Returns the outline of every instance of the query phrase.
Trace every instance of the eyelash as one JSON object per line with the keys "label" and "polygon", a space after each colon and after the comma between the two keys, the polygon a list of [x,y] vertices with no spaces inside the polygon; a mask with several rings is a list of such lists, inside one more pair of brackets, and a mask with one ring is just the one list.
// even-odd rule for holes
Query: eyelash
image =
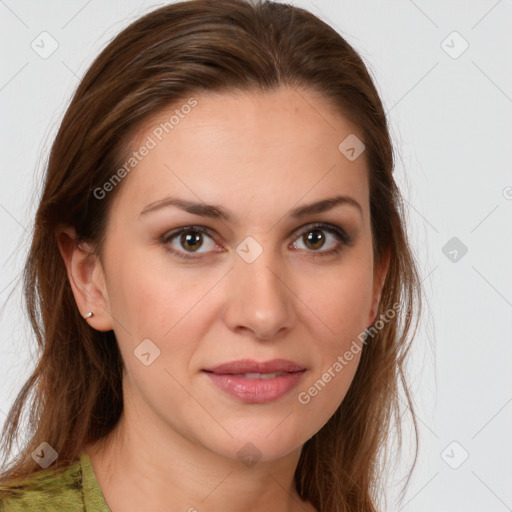
{"label": "eyelash", "polygon": [[[313,258],[329,256],[340,252],[342,246],[350,246],[354,239],[342,229],[334,225],[323,223],[318,223],[305,226],[307,228],[300,232],[300,235],[317,230],[325,231],[333,235],[338,239],[339,243],[335,248],[325,251],[306,251],[313,253]],[[160,241],[166,248],[172,254],[179,259],[186,260],[192,260],[201,258],[201,256],[195,256],[179,251],[174,250],[168,246],[169,242],[181,234],[188,232],[195,232],[208,235],[213,240],[212,231],[208,228],[201,226],[192,225],[181,228],[166,234],[161,237]]]}

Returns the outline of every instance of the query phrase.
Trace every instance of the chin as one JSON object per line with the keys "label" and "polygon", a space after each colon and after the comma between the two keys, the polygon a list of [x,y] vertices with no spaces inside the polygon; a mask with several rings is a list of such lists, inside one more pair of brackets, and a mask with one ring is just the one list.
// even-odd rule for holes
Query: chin
{"label": "chin", "polygon": [[208,444],[211,450],[228,459],[237,460],[249,466],[253,465],[257,462],[268,462],[278,460],[300,450],[302,446],[309,438],[305,432],[290,429],[290,425],[285,425],[290,418],[281,414],[272,421],[266,420],[262,422],[254,421],[243,421],[237,422],[236,427],[230,427],[227,423],[225,428],[233,436],[223,435],[212,443],[212,439],[209,439]]}

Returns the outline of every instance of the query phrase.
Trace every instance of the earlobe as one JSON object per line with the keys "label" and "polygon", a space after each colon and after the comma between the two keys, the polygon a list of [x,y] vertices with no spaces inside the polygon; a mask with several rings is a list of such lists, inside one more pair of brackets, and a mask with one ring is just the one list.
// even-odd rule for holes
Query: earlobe
{"label": "earlobe", "polygon": [[[102,331],[109,331],[113,328],[104,273],[101,263],[91,246],[85,243],[77,243],[77,236],[73,227],[61,227],[57,233],[57,243],[67,271],[68,279],[80,313],[93,328]],[[91,311],[93,315],[86,317]]]}

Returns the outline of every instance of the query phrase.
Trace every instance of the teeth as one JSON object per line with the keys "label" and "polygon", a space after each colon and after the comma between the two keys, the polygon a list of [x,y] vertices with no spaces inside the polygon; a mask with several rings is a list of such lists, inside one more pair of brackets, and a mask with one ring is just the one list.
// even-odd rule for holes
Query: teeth
{"label": "teeth", "polygon": [[270,379],[283,375],[287,372],[276,372],[272,373],[248,373],[236,375],[243,378],[252,379]]}

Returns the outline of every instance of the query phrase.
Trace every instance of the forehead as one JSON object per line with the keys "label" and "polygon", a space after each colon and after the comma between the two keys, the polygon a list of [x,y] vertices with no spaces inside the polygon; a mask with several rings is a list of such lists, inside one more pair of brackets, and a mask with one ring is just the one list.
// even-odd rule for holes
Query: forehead
{"label": "forehead", "polygon": [[354,161],[348,160],[340,150],[338,145],[350,135],[363,139],[361,131],[321,96],[311,91],[283,87],[269,92],[261,91],[194,94],[153,115],[135,134],[126,158],[145,147],[149,147],[130,172],[122,194],[127,205],[138,206],[160,199],[166,194],[179,195],[211,203],[227,203],[246,211],[252,201],[259,209],[266,209],[281,201],[284,207],[293,207],[303,196],[305,203],[335,193],[353,193],[366,208],[368,192],[366,158],[364,153]]}
{"label": "forehead", "polygon": [[[319,143],[321,138],[326,145],[344,134],[357,134],[359,138],[363,138],[358,127],[342,114],[322,95],[315,91],[282,86],[270,91],[262,91],[258,90],[221,92],[205,91],[185,97],[150,117],[137,132],[133,142],[140,142],[140,138],[151,133],[159,142],[169,134],[177,142],[181,136],[189,138],[194,136],[208,135],[206,142],[215,134],[219,143],[223,136],[242,138],[244,134],[241,129],[253,136],[257,136],[257,142],[267,142],[272,145],[300,143],[305,138],[314,143]],[[187,127],[194,129],[196,134],[186,130]],[[244,145],[239,151],[250,149]],[[285,132],[279,129],[286,128]]]}

